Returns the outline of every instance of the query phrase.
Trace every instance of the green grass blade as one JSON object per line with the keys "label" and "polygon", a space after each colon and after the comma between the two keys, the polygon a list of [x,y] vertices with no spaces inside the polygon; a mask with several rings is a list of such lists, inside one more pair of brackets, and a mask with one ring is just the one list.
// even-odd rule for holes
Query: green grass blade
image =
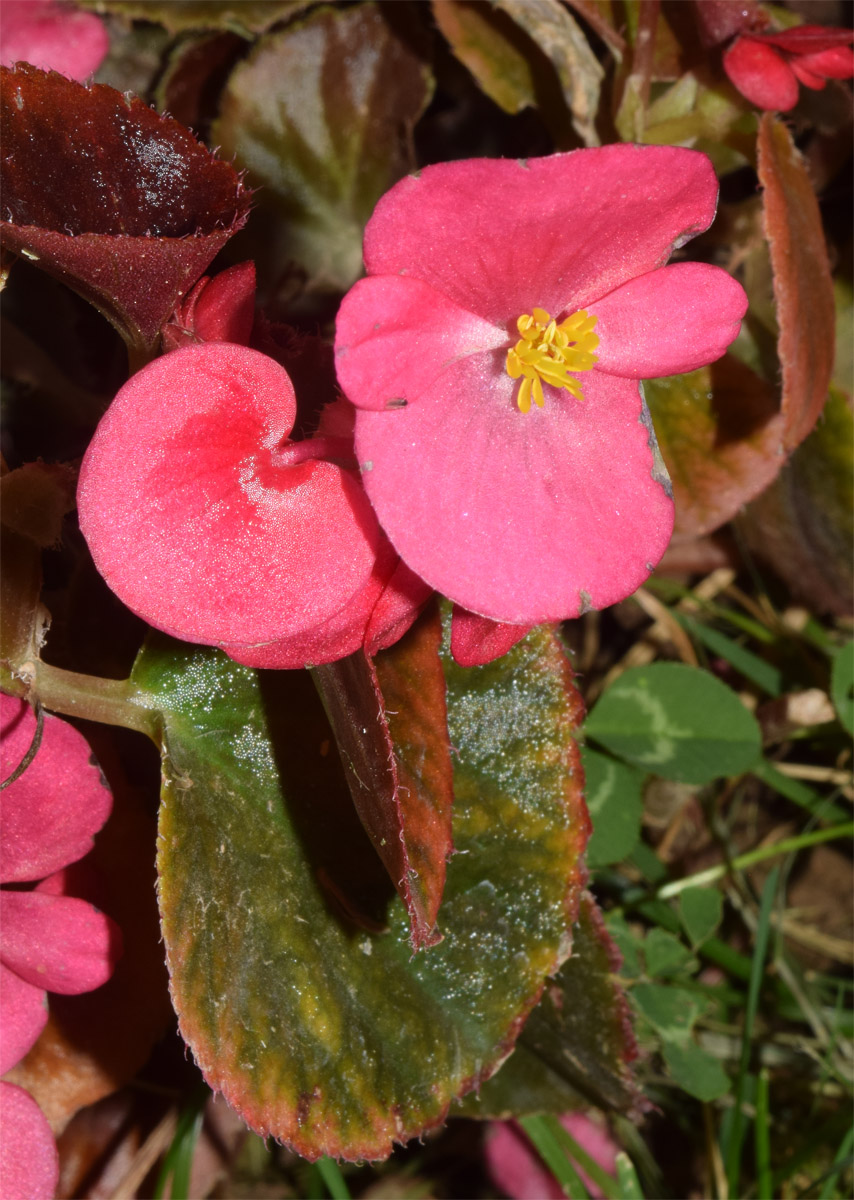
{"label": "green grass blade", "polygon": [[762,758],[751,771],[753,775],[775,791],[819,819],[839,823],[849,820],[850,812],[801,782],[782,773],[771,763]]}
{"label": "green grass blade", "polygon": [[179,1117],[172,1142],[164,1158],[153,1193],[154,1200],[161,1200],[166,1194],[167,1185],[171,1183],[169,1194],[172,1200],[188,1200],[192,1164],[204,1117],[204,1108],[211,1093],[207,1085],[200,1085],[186,1103]]}
{"label": "green grass blade", "polygon": [[631,1160],[625,1152],[619,1152],[616,1157],[617,1177],[620,1197],[624,1200],[643,1200],[643,1194],[637,1174]]}
{"label": "green grass blade", "polygon": [[553,1133],[546,1119],[538,1116],[520,1117],[520,1124],[545,1164],[554,1176],[569,1200],[589,1200],[589,1193]]}
{"label": "green grass blade", "polygon": [[782,688],[782,675],[781,671],[717,630],[681,613],[677,610],[673,610],[673,615],[686,630],[707,649],[725,660],[746,679],[773,697],[780,696]]}
{"label": "green grass blade", "polygon": [[755,941],[745,1014],[741,1056],[735,1090],[735,1103],[725,1143],[721,1148],[726,1170],[730,1196],[737,1196],[744,1125],[742,1106],[745,1098],[753,1032],[771,927],[770,920],[781,868],[777,865],[770,873],[763,888]]}
{"label": "green grass blade", "polygon": [[762,1200],[770,1200],[773,1194],[772,1187],[770,1161],[770,1123],[769,1100],[769,1081],[767,1069],[759,1072],[756,1089],[756,1112],[754,1126],[754,1139],[756,1168],[757,1196]]}
{"label": "green grass blade", "polygon": [[621,1200],[622,1194],[618,1189],[618,1182],[603,1169],[565,1128],[557,1117],[552,1115],[544,1115],[542,1119],[550,1130],[554,1137],[573,1160],[610,1200]]}
{"label": "green grass blade", "polygon": [[854,1129],[849,1129],[837,1152],[830,1172],[823,1184],[818,1200],[832,1200],[838,1177],[842,1170],[851,1163],[851,1153],[854,1146]]}
{"label": "green grass blade", "polygon": [[330,1157],[321,1157],[315,1165],[332,1200],[350,1200],[350,1192],[338,1163]]}

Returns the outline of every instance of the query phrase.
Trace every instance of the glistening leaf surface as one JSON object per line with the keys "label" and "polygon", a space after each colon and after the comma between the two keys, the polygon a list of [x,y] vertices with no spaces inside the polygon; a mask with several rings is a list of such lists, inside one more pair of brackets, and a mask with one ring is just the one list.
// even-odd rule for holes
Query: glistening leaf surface
{"label": "glistening leaf surface", "polygon": [[592,1104],[601,1108],[633,1113],[643,1110],[645,1103],[633,1079],[630,1064],[637,1054],[626,997],[615,976],[621,958],[605,927],[595,901],[588,891],[583,896],[573,936],[573,954],[554,979],[549,981],[539,1004],[527,1022],[512,1056],[478,1093],[465,1098],[460,1107],[466,1115],[492,1119],[548,1111],[558,1113]]}
{"label": "glistening leaf surface", "polygon": [[750,768],[760,755],[760,732],[756,720],[729,688],[706,671],[676,663],[660,663],[629,669],[619,676],[598,701],[585,724],[585,734],[620,757],[645,770],[680,782],[702,784],[718,777],[738,774]]}
{"label": "glistening leaf surface", "polygon": [[445,660],[450,739],[456,749],[454,839],[458,852],[449,864],[441,921],[445,940],[411,960],[407,914],[400,900],[387,901],[391,888],[354,814],[321,709],[303,672],[256,673],[220,655],[159,640],[143,651],[133,675],[143,702],[163,712],[164,786],[160,823],[160,901],[172,992],[182,1031],[208,1080],[256,1130],[281,1138],[307,1157],[375,1158],[442,1119],[451,1100],[487,1077],[507,1054],[544,981],[566,957],[582,869],[578,858],[588,834],[572,733],[579,712],[565,657],[551,632],[537,631],[499,663],[466,671]]}
{"label": "glistening leaf surface", "polygon": [[195,280],[247,216],[249,197],[231,164],[219,161],[175,120],[158,115],[140,100],[101,85],[86,87],[54,73],[44,73],[24,63],[15,70],[1,70],[0,113],[4,149],[3,180],[4,204],[3,243],[76,289],[109,318],[127,342],[150,348],[181,293]]}

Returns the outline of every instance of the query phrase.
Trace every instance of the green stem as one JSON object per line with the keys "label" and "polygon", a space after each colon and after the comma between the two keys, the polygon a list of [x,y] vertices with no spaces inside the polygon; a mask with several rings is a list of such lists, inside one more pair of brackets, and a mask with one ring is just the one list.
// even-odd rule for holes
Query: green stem
{"label": "green stem", "polygon": [[143,733],[158,742],[158,714],[141,706],[138,691],[129,680],[113,680],[71,672],[38,660],[35,665],[35,670],[30,689],[30,696],[50,711],[107,724],[120,726]]}
{"label": "green stem", "polygon": [[658,889],[654,895],[660,900],[668,899],[691,887],[705,885],[724,877],[734,871],[743,870],[758,863],[780,855],[798,851],[813,845],[840,838],[851,838],[854,834],[854,822],[848,822],[780,841],[772,845],[748,852],[735,858],[728,863],[723,863],[679,880],[673,881]]}

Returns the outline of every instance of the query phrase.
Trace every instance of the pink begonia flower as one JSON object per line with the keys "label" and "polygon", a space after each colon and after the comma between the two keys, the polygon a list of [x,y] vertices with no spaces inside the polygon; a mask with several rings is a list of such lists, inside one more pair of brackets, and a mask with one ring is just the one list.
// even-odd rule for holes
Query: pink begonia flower
{"label": "pink begonia flower", "polygon": [[530,631],[530,627],[496,622],[468,611],[454,604],[452,614],[450,648],[453,658],[460,666],[469,667],[484,665],[504,655]]}
{"label": "pink begonia flower", "polygon": [[617,602],[641,585],[667,547],[674,516],[668,485],[638,380],[691,370],[719,358],[736,335],[748,302],[741,287],[717,267],[688,262],[664,266],[673,250],[712,224],[719,190],[710,161],[698,151],[667,147],[616,145],[528,160],[468,160],[431,166],[397,184],[381,199],[366,229],[364,251],[368,275],[345,296],[337,321],[336,367],[344,392],[357,407],[356,448],[365,486],[382,525],[404,562],[429,584],[475,614],[519,626],[554,621]]}
{"label": "pink begonia flower", "polygon": [[[111,797],[91,759],[90,748],[80,733],[61,719],[45,715],[41,743],[31,764],[4,790],[0,842],[0,883],[19,883],[47,876],[33,891],[0,890],[0,1075],[10,1070],[34,1045],[47,1021],[46,990],[71,995],[93,990],[108,980],[121,952],[121,934],[114,922],[87,902],[63,894],[64,867],[84,857],[111,810]],[[0,1155],[0,1194],[6,1200],[53,1195],[57,1174],[56,1150],[50,1130],[36,1103],[21,1089],[5,1082],[0,1087],[0,1121],[4,1130]],[[26,701],[1,694],[0,699],[0,759],[3,777],[7,779],[29,751],[37,726],[35,715]]]}
{"label": "pink begonia flower", "polygon": [[356,470],[351,436],[325,432],[304,441],[290,441],[296,410],[295,392],[286,371],[270,357],[241,345],[212,342],[178,349],[147,365],[123,386],[100,423],[82,464],[78,492],[79,521],[101,575],[124,603],[153,626],[184,640],[219,646],[240,662],[263,667],[295,667],[333,661],[365,646],[370,652],[388,643],[413,621],[430,590],[404,567],[380,529]]}
{"label": "pink begonia flower", "polygon": [[[516,1122],[493,1122],[486,1137],[485,1152],[488,1169],[497,1186],[513,1200],[562,1200],[564,1193],[557,1181],[544,1164]],[[598,1165],[610,1174],[615,1175],[615,1161],[619,1148],[604,1127],[582,1112],[564,1114],[560,1119],[564,1127]],[[580,1169],[579,1174],[593,1200],[601,1200],[604,1194]]]}
{"label": "pink begonia flower", "polygon": [[854,38],[854,31],[806,25],[779,32],[742,32],[724,53],[723,66],[732,83],[752,103],[763,109],[789,111],[798,101],[799,84],[815,90],[822,90],[829,79],[845,79],[854,76],[854,52],[850,44]]}
{"label": "pink begonia flower", "polygon": [[0,7],[0,65],[9,66],[21,60],[45,71],[53,70],[71,79],[82,82],[97,70],[109,50],[109,38],[103,23],[95,14],[77,10],[73,6],[49,0],[4,0]]}

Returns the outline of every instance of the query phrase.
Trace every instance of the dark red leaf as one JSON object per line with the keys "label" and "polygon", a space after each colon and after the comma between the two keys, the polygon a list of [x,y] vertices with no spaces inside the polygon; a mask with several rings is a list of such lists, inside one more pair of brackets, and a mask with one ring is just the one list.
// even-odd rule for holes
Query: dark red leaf
{"label": "dark red leaf", "polygon": [[778,351],[782,370],[782,413],[784,420],[784,448],[788,452],[801,443],[813,428],[825,403],[833,365],[835,312],[833,287],[818,202],[804,162],[785,123],[766,113],[761,119],[758,143],[758,176],[764,191],[765,232],[769,242],[779,323]]}
{"label": "dark red leaf", "polygon": [[451,826],[453,776],[447,730],[444,676],[439,656],[441,628],[436,609],[431,609],[398,646],[372,660],[362,651],[313,672],[337,740],[358,815],[410,914],[412,946],[416,951],[442,940],[435,926],[444,887],[447,858],[452,851]]}
{"label": "dark red leaf", "polygon": [[3,242],[77,290],[109,318],[130,345],[149,351],[178,300],[247,217],[249,197],[232,165],[219,161],[177,122],[106,86],[86,87],[55,74],[25,66],[3,71],[0,89],[3,149]]}

